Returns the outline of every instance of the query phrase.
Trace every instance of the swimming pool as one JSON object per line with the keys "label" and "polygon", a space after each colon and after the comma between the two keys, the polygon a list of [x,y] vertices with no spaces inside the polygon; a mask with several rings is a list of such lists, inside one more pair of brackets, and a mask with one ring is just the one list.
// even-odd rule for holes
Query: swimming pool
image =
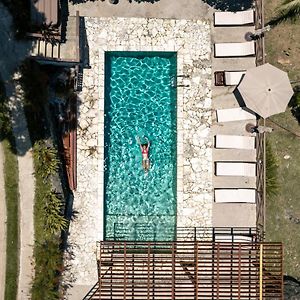
{"label": "swimming pool", "polygon": [[[105,158],[104,195],[104,215],[105,239],[153,241],[163,241],[174,240],[176,221],[176,91],[174,85],[176,74],[176,52],[106,52],[105,57],[105,130],[104,152]],[[137,137],[141,137],[142,143],[147,136],[151,142],[150,151],[151,168],[146,174],[142,168],[140,147],[137,142]]]}

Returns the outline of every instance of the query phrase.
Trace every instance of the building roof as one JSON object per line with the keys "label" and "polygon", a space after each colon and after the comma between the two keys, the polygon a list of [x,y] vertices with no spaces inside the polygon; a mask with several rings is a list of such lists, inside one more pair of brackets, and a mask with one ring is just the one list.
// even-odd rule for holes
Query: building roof
{"label": "building roof", "polygon": [[40,25],[44,23],[48,25],[50,24],[54,25],[58,25],[59,21],[58,12],[59,14],[59,4],[58,0],[31,0],[31,15],[32,23],[36,25]]}

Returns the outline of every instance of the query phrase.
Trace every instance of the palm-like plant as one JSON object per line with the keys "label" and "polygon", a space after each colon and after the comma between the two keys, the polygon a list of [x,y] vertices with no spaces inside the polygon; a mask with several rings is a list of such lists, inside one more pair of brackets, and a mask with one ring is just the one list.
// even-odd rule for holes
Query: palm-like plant
{"label": "palm-like plant", "polygon": [[277,14],[271,20],[268,24],[274,26],[282,22],[289,21],[296,21],[300,16],[300,0],[284,0],[282,4],[277,10]]}
{"label": "palm-like plant", "polygon": [[49,191],[44,199],[45,202],[44,207],[44,215],[45,223],[44,225],[45,233],[50,235],[54,235],[67,228],[68,223],[62,213],[63,205],[59,195],[53,191]]}

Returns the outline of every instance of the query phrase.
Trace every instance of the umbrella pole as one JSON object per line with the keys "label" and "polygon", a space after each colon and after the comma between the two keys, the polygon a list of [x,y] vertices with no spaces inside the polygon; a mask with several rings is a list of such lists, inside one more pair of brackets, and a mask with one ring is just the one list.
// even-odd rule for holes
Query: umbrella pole
{"label": "umbrella pole", "polygon": [[[264,131],[263,136],[263,178],[264,182],[263,187],[263,197],[264,201],[263,208],[263,220],[264,232],[266,232],[266,134]],[[264,118],[263,121],[264,126],[266,126],[266,121]]]}

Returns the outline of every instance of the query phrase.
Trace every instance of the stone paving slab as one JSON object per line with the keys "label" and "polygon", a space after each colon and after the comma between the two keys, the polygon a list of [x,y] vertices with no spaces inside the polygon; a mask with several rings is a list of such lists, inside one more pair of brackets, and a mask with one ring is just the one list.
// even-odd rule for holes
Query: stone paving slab
{"label": "stone paving slab", "polygon": [[76,3],[80,1],[73,1],[69,1],[69,15],[73,17],[78,9],[80,16],[95,17],[116,17],[139,18],[153,18],[186,19],[211,19],[212,17],[213,9],[203,1],[197,0],[165,0],[153,1],[153,3],[143,1],[140,3],[134,0],[119,0],[117,5],[109,4],[109,0],[87,1],[82,1],[82,3]]}
{"label": "stone paving slab", "polygon": [[240,203],[213,203],[213,226],[216,227],[256,227],[256,204]]}
{"label": "stone paving slab", "polygon": [[214,188],[256,188],[256,177],[245,177],[227,176],[213,176],[213,184]]}
{"label": "stone paving slab", "polygon": [[214,149],[213,152],[213,160],[216,161],[238,161],[251,162],[255,162],[256,160],[256,151],[255,149],[251,150],[245,149]]}

